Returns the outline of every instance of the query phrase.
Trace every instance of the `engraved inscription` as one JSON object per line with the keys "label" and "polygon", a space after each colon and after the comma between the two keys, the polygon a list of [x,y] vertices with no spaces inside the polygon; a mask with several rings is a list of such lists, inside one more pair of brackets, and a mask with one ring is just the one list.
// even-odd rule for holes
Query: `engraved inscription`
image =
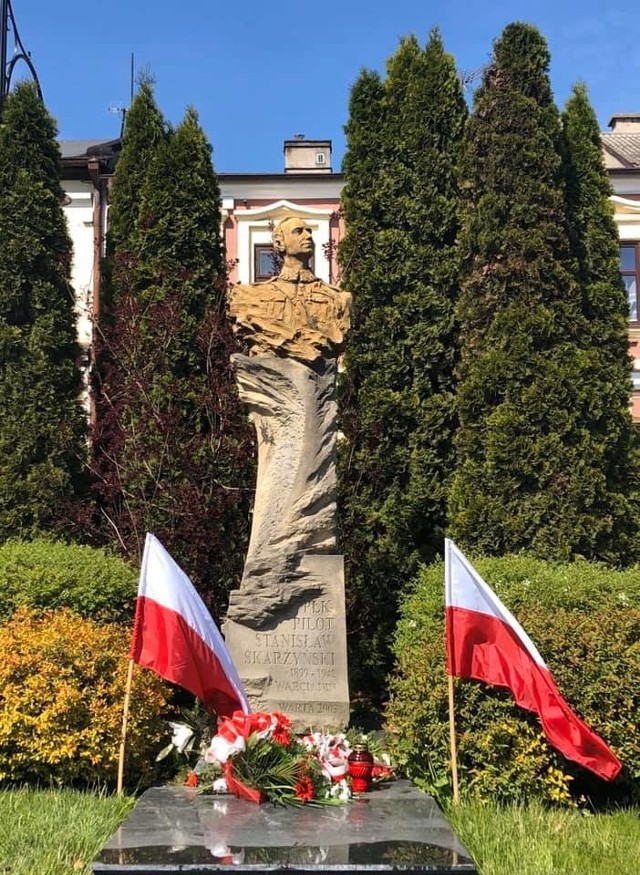
{"label": "engraved inscription", "polygon": [[290,713],[297,714],[324,713],[333,717],[339,713],[340,704],[331,702],[292,702],[288,700],[275,703],[275,708],[279,710],[286,710]]}
{"label": "engraved inscription", "polygon": [[331,586],[325,583],[316,596],[282,613],[270,628],[250,628],[229,620],[225,629],[231,656],[238,668],[254,710],[279,710],[291,716],[296,732],[305,732],[312,726],[336,730],[346,727],[349,719],[349,711],[342,564],[341,557],[327,556],[306,557],[312,570],[322,569],[322,577],[333,577]]}
{"label": "engraved inscription", "polygon": [[247,665],[269,667],[271,676],[271,688],[275,694],[300,694],[325,696],[337,693],[336,652],[336,601],[331,598],[321,597],[300,606],[297,616],[281,623],[277,633],[254,632],[254,647],[244,650],[244,660]]}

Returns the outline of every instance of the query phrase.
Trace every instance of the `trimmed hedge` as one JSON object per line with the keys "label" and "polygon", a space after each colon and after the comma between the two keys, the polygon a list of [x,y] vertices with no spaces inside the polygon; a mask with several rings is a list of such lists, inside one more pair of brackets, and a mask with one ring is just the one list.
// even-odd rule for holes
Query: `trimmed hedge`
{"label": "trimmed hedge", "polygon": [[[130,629],[85,619],[66,609],[41,613],[21,607],[0,628],[0,759],[0,782],[16,782],[94,785],[114,784],[116,779],[124,697],[128,664]],[[125,779],[128,786],[145,785],[153,780],[157,770],[155,756],[166,742],[167,728],[160,715],[166,711],[169,687],[152,672],[135,667],[127,738]]]}
{"label": "trimmed hedge", "polygon": [[[514,705],[508,691],[465,680],[456,682],[456,718],[461,786],[469,794],[502,802],[535,798],[574,806],[586,798],[628,800],[640,796],[640,567],[618,572],[584,560],[571,564],[556,564],[520,556],[473,559],[474,565],[534,640],[569,704],[614,750],[624,765],[622,775],[610,786],[564,758],[547,745],[535,716]],[[444,619],[444,569],[442,563],[423,568],[405,602],[395,641],[397,672],[391,679],[391,698],[385,715],[395,740],[395,754],[408,776],[425,788],[443,789],[449,772],[447,679],[445,669]]]}
{"label": "trimmed hedge", "polygon": [[22,605],[41,609],[70,608],[81,616],[108,621],[129,621],[133,616],[137,587],[138,572],[120,558],[110,555],[101,549],[44,539],[29,541],[10,540],[0,546],[0,620],[10,617],[16,608]]}

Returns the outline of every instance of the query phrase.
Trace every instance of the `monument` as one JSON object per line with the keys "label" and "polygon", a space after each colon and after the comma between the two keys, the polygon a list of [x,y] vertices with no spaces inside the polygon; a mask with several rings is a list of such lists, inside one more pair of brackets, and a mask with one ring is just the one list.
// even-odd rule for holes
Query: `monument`
{"label": "monument", "polygon": [[[249,355],[234,355],[241,398],[248,404],[258,437],[258,476],[251,538],[241,587],[232,593],[225,630],[226,642],[255,710],[281,710],[293,718],[295,730],[339,728],[349,722],[343,563],[336,551],[335,445],[336,441],[335,365],[351,321],[351,296],[318,280],[308,268],[313,246],[310,229],[302,219],[289,218],[274,230],[274,246],[285,256],[281,275],[265,283],[232,287],[228,307],[240,336],[246,339]],[[190,871],[218,873],[231,867],[239,875],[286,870],[293,875],[348,872],[354,875],[392,875],[400,870],[408,875],[474,873],[477,869],[432,799],[404,781],[379,784],[373,792],[344,806],[279,808],[229,796],[211,797],[177,785],[149,789],[92,864],[93,874],[136,872],[141,875]]]}
{"label": "monument", "polygon": [[293,719],[295,730],[345,727],[349,720],[343,557],[336,552],[336,475],[335,466],[337,419],[335,394],[338,356],[343,349],[352,314],[352,295],[319,280],[308,267],[314,251],[311,227],[299,217],[288,217],[274,228],[273,246],[284,262],[279,275],[265,282],[230,287],[227,308],[236,332],[249,353],[233,355],[240,398],[246,403],[258,438],[258,472],[250,541],[240,589],[232,592],[225,627],[226,642],[254,710],[281,710]]}

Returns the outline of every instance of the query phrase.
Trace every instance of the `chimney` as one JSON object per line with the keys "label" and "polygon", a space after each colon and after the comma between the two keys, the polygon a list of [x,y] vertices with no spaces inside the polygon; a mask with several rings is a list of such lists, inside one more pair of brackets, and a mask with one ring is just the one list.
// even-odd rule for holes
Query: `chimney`
{"label": "chimney", "polygon": [[332,140],[307,140],[303,134],[296,134],[293,139],[284,141],[285,173],[290,174],[302,173],[325,174],[332,173],[331,161],[332,147]]}
{"label": "chimney", "polygon": [[614,113],[608,124],[613,133],[640,133],[640,113]]}

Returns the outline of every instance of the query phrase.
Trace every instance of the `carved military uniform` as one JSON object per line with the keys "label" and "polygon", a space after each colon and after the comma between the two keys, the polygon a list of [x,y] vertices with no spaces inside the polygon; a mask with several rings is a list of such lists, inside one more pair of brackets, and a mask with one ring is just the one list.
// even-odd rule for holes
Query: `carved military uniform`
{"label": "carved military uniform", "polygon": [[351,326],[352,298],[350,294],[323,282],[307,269],[293,269],[285,267],[278,276],[265,282],[233,286],[228,295],[229,312],[234,321],[237,334],[249,340],[251,356],[273,353],[290,356],[306,362],[313,362],[322,357],[337,356],[344,346],[345,336]]}

